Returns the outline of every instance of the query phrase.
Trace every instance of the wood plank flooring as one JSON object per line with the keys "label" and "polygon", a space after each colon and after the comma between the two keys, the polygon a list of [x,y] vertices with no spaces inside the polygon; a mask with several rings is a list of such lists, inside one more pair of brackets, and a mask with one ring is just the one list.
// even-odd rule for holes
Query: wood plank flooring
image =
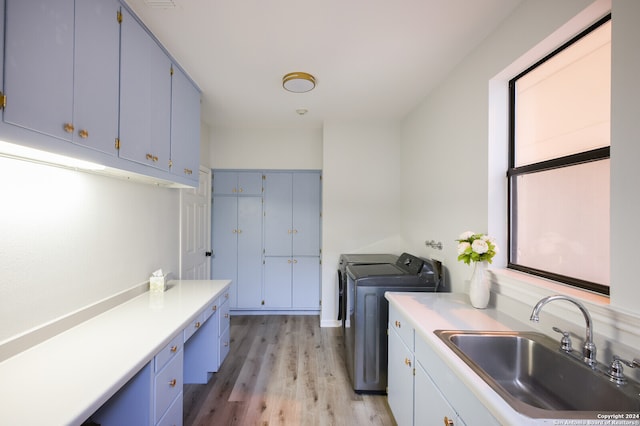
{"label": "wood plank flooring", "polygon": [[346,372],[341,328],[320,328],[318,316],[297,316],[275,315],[271,316],[233,316],[231,320],[231,351],[220,369],[206,385],[186,385],[184,389],[184,425],[262,425],[313,426],[396,425],[384,395],[363,395],[355,393],[352,389]]}

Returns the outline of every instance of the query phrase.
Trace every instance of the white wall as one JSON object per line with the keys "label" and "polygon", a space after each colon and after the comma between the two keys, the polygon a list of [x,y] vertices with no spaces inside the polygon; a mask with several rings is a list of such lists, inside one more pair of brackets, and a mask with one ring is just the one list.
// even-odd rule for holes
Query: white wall
{"label": "white wall", "polygon": [[0,214],[0,342],[147,281],[151,272],[158,268],[178,274],[179,221],[178,190],[164,188],[49,166],[0,157],[0,197],[2,201]]}
{"label": "white wall", "polygon": [[400,201],[400,163],[399,150],[400,136],[398,123],[387,123],[373,122],[348,124],[329,122],[324,125],[323,152],[324,161],[323,174],[323,253],[322,276],[322,309],[321,322],[323,326],[337,326],[337,272],[339,255],[343,253],[401,253],[405,245],[401,242]]}
{"label": "white wall", "polygon": [[[536,59],[523,62],[521,58],[594,1],[578,0],[564,2],[532,0],[522,3],[507,20],[470,55],[454,69],[429,97],[404,120],[403,127],[403,156],[402,163],[404,191],[402,201],[403,223],[419,231],[411,235],[405,229],[405,237],[410,243],[409,249],[422,254],[442,257],[449,271],[449,276],[453,291],[464,291],[472,268],[457,261],[456,244],[455,240],[462,231],[490,232],[498,237],[502,251],[500,259],[496,259],[497,264],[503,265],[506,254],[506,187],[505,168],[507,155],[506,132],[493,130],[490,140],[490,121],[497,114],[506,114],[505,97],[500,105],[490,104],[490,82],[514,62],[520,62],[516,68],[519,72]],[[406,183],[418,181],[426,184],[425,197],[413,197]],[[440,253],[424,248],[423,239],[434,239],[444,242],[445,249]],[[497,163],[502,168],[498,171],[489,169],[489,144],[500,152],[492,152],[492,167]],[[506,117],[499,117],[497,126],[506,126]],[[515,75],[516,70],[511,75],[503,76],[502,84]],[[568,38],[553,41],[556,47]],[[549,53],[550,48],[539,53]]]}
{"label": "white wall", "polygon": [[322,169],[323,160],[322,155],[322,129],[305,129],[215,128],[211,130],[209,163],[212,168],[235,169]]}

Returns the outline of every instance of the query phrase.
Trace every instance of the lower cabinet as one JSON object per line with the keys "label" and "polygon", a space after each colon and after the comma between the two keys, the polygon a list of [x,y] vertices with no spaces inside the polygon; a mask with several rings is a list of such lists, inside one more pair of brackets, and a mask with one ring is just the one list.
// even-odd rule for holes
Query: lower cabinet
{"label": "lower cabinet", "polygon": [[265,257],[264,266],[264,307],[274,309],[319,309],[320,303],[320,258],[315,256],[281,257]]}
{"label": "lower cabinet", "polygon": [[443,424],[450,425],[465,425],[465,418],[470,424],[499,425],[498,421],[492,416],[475,396],[456,376],[443,361],[415,331],[405,317],[390,304],[389,311],[389,340],[388,349],[389,353],[388,376],[388,403],[399,426]]}
{"label": "lower cabinet", "polygon": [[229,352],[230,340],[229,288],[197,315],[195,319],[171,339],[165,347],[96,412],[89,418],[94,422],[104,426],[139,425],[182,425],[183,415],[183,385],[187,383],[206,384],[219,368]]}
{"label": "lower cabinet", "polygon": [[414,425],[414,358],[413,351],[409,350],[397,332],[390,325],[388,335],[388,403],[394,415],[396,421],[399,426]]}

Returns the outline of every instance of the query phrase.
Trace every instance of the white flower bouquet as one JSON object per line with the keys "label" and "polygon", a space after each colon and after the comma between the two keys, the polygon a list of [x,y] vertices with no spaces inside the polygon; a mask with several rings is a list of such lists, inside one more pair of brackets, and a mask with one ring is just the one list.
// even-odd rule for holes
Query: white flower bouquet
{"label": "white flower bouquet", "polygon": [[493,258],[498,251],[498,247],[493,239],[487,235],[483,234],[479,234],[472,231],[468,231],[461,234],[457,240],[458,244],[457,248],[458,256],[458,260],[468,264],[472,261],[477,262],[486,261],[491,264]]}

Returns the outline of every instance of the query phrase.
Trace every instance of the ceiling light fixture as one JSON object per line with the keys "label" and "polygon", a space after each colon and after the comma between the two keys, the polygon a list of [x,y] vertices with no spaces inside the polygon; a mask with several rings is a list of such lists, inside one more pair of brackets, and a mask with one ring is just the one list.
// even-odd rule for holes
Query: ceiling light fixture
{"label": "ceiling light fixture", "polygon": [[283,88],[288,91],[295,93],[304,93],[310,91],[315,88],[316,82],[315,77],[309,73],[301,72],[294,72],[286,74],[283,78]]}
{"label": "ceiling light fixture", "polygon": [[307,109],[303,108],[298,108],[300,109],[296,109],[296,113],[300,115],[305,115],[308,111]]}

